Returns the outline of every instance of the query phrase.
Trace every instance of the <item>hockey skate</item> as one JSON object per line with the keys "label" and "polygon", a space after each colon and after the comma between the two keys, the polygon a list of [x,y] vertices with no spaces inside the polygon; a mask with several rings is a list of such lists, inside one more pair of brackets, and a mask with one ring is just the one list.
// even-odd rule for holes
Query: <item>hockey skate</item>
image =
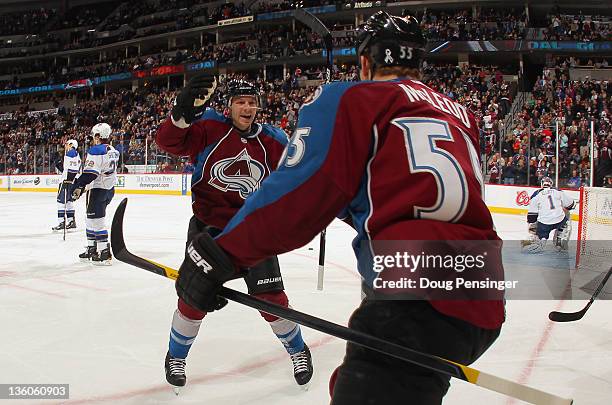
{"label": "hockey skate", "polygon": [[290,355],[293,365],[294,377],[298,385],[304,390],[308,390],[308,384],[312,377],[313,373],[312,357],[308,347],[305,343],[303,351]]}
{"label": "hockey skate", "polygon": [[[57,225],[58,226],[52,227],[52,231],[55,232],[61,232],[63,231],[65,226],[65,222],[63,220],[62,222]],[[66,229],[68,229],[67,227]],[[76,225],[75,226],[76,228]]]}
{"label": "hockey skate", "polygon": [[171,356],[169,352],[167,352],[165,360],[165,369],[166,379],[169,384],[173,386],[173,389],[176,395],[178,395],[180,391],[180,387],[186,386],[186,380],[185,367],[186,363],[185,359],[175,358]]}
{"label": "hockey skate", "polygon": [[79,254],[79,258],[81,262],[89,262],[92,258],[93,256],[97,256],[96,246],[95,245],[93,246],[89,246],[87,247],[85,252]]}
{"label": "hockey skate", "polygon": [[100,252],[95,254],[91,256],[91,260],[92,264],[100,266],[110,266],[112,263],[112,257],[109,246]]}
{"label": "hockey skate", "polygon": [[71,232],[75,231],[77,227],[76,224],[75,220],[72,218],[68,223],[68,224],[66,227],[67,232]]}

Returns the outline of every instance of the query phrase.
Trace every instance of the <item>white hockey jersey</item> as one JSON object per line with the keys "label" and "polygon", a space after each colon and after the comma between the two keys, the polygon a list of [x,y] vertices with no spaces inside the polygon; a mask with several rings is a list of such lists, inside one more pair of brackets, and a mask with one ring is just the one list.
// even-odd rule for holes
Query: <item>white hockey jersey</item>
{"label": "white hockey jersey", "polygon": [[537,214],[537,221],[543,224],[552,225],[561,222],[566,215],[564,209],[572,209],[575,201],[562,191],[552,188],[543,188],[534,192],[531,197],[528,210],[528,214]]}
{"label": "white hockey jersey", "polygon": [[67,180],[70,174],[72,173],[71,180],[79,173],[81,166],[81,159],[78,153],[75,149],[70,149],[65,153],[63,161],[63,170],[61,179],[62,181]]}
{"label": "white hockey jersey", "polygon": [[115,185],[116,181],[116,170],[120,154],[112,145],[104,144],[94,145],[89,151],[83,171],[83,174],[88,173],[94,174],[97,176],[91,184],[90,188],[112,189]]}

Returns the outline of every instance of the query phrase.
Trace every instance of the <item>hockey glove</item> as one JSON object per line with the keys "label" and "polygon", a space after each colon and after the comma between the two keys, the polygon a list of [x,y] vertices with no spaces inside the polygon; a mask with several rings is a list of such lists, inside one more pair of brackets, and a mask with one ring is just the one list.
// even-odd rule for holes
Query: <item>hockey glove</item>
{"label": "hockey glove", "polygon": [[85,186],[79,186],[75,183],[70,185],[69,192],[70,196],[69,201],[77,201],[80,197],[85,189]]}
{"label": "hockey glove", "polygon": [[226,299],[217,295],[223,283],[237,276],[233,263],[207,232],[201,232],[188,245],[185,258],[179,270],[179,276],[175,285],[178,296],[187,304],[204,312],[210,312],[223,308],[227,303]]}
{"label": "hockey glove", "polygon": [[217,86],[217,82],[216,77],[208,74],[200,74],[191,78],[185,87],[179,93],[174,102],[171,115],[173,123],[177,126],[183,128],[188,127],[191,123],[200,118],[207,106]]}

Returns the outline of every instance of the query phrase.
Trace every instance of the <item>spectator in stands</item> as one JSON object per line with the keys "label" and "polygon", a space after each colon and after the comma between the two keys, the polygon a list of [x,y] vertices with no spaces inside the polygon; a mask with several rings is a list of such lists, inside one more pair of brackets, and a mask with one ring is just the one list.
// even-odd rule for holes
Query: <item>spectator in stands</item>
{"label": "spectator in stands", "polygon": [[568,188],[576,189],[580,188],[581,184],[581,178],[579,174],[577,169],[573,169],[572,172],[571,176],[568,180],[566,184]]}

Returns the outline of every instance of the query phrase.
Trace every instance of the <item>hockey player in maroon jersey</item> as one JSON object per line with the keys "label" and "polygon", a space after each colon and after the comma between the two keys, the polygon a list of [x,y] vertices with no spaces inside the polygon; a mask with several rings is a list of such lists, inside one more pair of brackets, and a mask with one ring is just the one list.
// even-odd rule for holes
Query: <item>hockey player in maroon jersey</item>
{"label": "hockey player in maroon jersey", "polygon": [[[161,126],[157,134],[156,141],[162,149],[177,155],[189,155],[195,166],[191,186],[194,214],[189,224],[188,241],[200,232],[206,232],[213,236],[218,235],[230,219],[242,206],[249,195],[259,188],[261,183],[277,166],[288,140],[286,134],[281,130],[270,125],[254,123],[259,105],[258,91],[251,83],[244,81],[229,82],[227,91],[229,118],[210,109],[205,109],[206,103],[215,90],[217,81],[211,76],[199,75],[191,79],[178,95],[170,117]],[[180,299],[173,318],[168,351],[165,361],[166,379],[179,393],[177,388],[186,384],[185,362],[188,352],[198,332],[206,311],[199,311]],[[294,323],[265,313],[261,313],[288,352],[293,363],[294,376],[297,383],[305,388],[312,375],[313,370],[309,349],[302,339],[300,327]],[[278,260],[274,255],[252,267],[254,271],[246,272],[245,280],[250,294],[279,305],[288,306],[288,299],[284,291]]]}
{"label": "hockey player in maroon jersey", "polygon": [[[349,327],[405,346],[464,364],[470,364],[486,351],[498,336],[505,318],[502,292],[492,289],[483,294],[474,289],[456,289],[449,293],[425,288],[414,293],[411,300],[396,299],[395,291],[376,287],[381,275],[376,269],[377,249],[385,243],[439,247],[441,253],[452,252],[459,243],[473,250],[481,246],[489,254],[480,272],[465,272],[466,276],[503,281],[500,240],[494,230],[491,215],[483,200],[483,187],[480,169],[478,131],[474,117],[463,106],[421,84],[419,70],[425,43],[417,19],[396,17],[381,11],[372,16],[358,32],[358,51],[362,82],[325,84],[300,110],[298,124],[279,167],[246,202],[215,240],[205,233],[193,237],[190,247],[198,256],[186,255],[176,285],[177,292],[187,303],[204,310],[220,309],[225,301],[215,294],[225,281],[234,277],[237,268],[251,266],[269,256],[286,252],[306,244],[340,213],[346,214],[358,234],[353,244],[366,297],[350,318]],[[449,387],[449,377],[349,343],[343,363],[338,369],[332,397],[332,405],[398,404],[439,405]],[[458,266],[452,266],[446,276],[461,271]]]}

